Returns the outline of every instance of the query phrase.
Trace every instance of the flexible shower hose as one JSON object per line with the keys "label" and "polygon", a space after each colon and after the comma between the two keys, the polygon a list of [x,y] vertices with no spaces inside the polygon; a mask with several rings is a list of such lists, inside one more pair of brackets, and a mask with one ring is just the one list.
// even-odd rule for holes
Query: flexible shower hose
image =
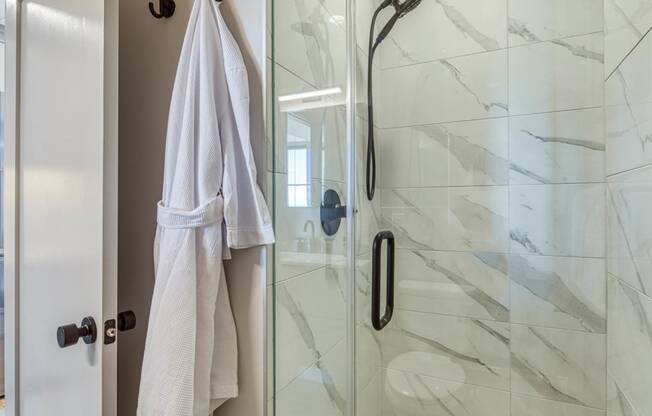
{"label": "flexible shower hose", "polygon": [[378,8],[374,13],[371,22],[369,38],[368,60],[367,77],[367,95],[368,113],[367,117],[368,121],[368,136],[366,166],[366,193],[369,201],[373,200],[375,192],[376,176],[376,162],[374,132],[373,109],[373,89],[372,85],[373,77],[373,60],[376,48],[380,42],[376,41],[374,44],[374,30],[377,17],[382,9]]}
{"label": "flexible shower hose", "polygon": [[[368,119],[368,138],[366,172],[366,189],[367,197],[370,201],[374,199],[376,179],[376,164],[373,113],[373,89],[372,85],[373,75],[373,60],[376,49],[384,39],[388,36],[398,19],[415,9],[421,2],[421,0],[407,0],[401,3],[397,0],[384,0],[381,4],[375,11],[372,17],[370,28],[369,41],[367,79]],[[387,21],[374,42],[373,38],[375,25],[378,15],[384,8],[394,5],[395,12]]]}

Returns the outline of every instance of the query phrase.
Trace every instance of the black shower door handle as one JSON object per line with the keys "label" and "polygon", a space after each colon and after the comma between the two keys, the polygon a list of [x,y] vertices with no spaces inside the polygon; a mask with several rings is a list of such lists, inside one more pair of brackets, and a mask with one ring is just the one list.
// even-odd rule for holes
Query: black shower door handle
{"label": "black shower door handle", "polygon": [[[373,240],[372,257],[371,318],[374,329],[378,331],[382,330],[392,319],[394,304],[394,269],[395,261],[394,257],[395,249],[395,242],[393,233],[390,231],[380,231]],[[380,314],[381,288],[381,263],[380,265],[383,240],[387,240],[386,295],[386,302],[384,314],[381,318]]]}

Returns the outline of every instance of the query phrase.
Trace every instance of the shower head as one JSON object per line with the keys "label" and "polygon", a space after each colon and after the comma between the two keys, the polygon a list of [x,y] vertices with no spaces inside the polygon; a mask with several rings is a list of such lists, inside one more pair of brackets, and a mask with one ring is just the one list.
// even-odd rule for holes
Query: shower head
{"label": "shower head", "polygon": [[378,35],[373,45],[374,49],[387,37],[393,28],[397,20],[403,17],[416,8],[420,4],[422,0],[407,0],[401,3],[399,0],[386,0],[376,9],[375,16],[382,10],[390,5],[394,7],[395,11],[394,15],[389,19]]}
{"label": "shower head", "polygon": [[392,2],[396,11],[399,16],[399,18],[404,16],[414,9],[420,4],[422,0],[407,0],[401,3],[397,0],[393,0]]}

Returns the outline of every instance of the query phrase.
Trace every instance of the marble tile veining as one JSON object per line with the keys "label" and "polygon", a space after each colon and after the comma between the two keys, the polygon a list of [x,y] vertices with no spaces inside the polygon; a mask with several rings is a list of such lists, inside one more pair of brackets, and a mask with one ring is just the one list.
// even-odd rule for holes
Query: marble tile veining
{"label": "marble tile veining", "polygon": [[435,188],[388,189],[381,192],[382,208],[382,216],[386,227],[393,230],[396,237],[398,246],[428,250],[444,250],[505,252],[508,245],[507,216],[507,206],[508,200],[507,187],[501,186],[483,187]]}
{"label": "marble tile veining", "polygon": [[498,322],[399,310],[385,331],[383,346],[383,361],[386,368],[448,380],[505,390],[509,390],[509,324]]}
{"label": "marble tile veining", "polygon": [[576,405],[601,409],[605,409],[606,397],[605,370],[606,350],[605,335],[511,324],[511,388],[513,393],[519,393]]}
{"label": "marble tile veining", "polygon": [[401,24],[397,25],[378,51],[380,66],[385,69],[397,66],[407,65],[470,54],[506,48],[506,14],[507,0],[485,0],[481,2],[474,0],[430,0],[422,2],[417,13],[410,13],[402,19]]}
{"label": "marble tile veining", "polygon": [[374,382],[374,379],[382,365],[381,350],[382,338],[382,334],[380,334],[372,328],[371,324],[363,323],[355,326],[356,346],[356,388],[360,390],[364,389]]}
{"label": "marble tile veining", "polygon": [[449,381],[417,374],[389,369],[385,371],[383,398],[383,416],[509,416],[509,393],[504,391],[489,389],[473,385]]}
{"label": "marble tile veining", "polygon": [[355,314],[356,324],[364,324],[368,323],[370,313],[371,291],[371,274],[372,264],[371,259],[372,255],[371,252],[356,255],[355,270],[356,270],[355,277],[355,297],[356,303]]}
{"label": "marble tile veining", "polygon": [[549,400],[540,399],[532,397],[522,396],[513,394],[511,397],[511,416],[605,416],[605,411],[601,410]]}
{"label": "marble tile veining", "polygon": [[650,255],[652,250],[652,221],[649,215],[652,209],[652,165],[644,168],[617,175],[610,178],[608,186],[608,223],[609,235],[608,268],[609,272],[644,294],[652,295],[652,259]]}
{"label": "marble tile veining", "polygon": [[576,258],[526,255],[521,256],[513,255],[509,261],[511,284],[511,322],[600,333],[606,333],[606,287],[605,264],[603,259]]}
{"label": "marble tile veining", "polygon": [[275,62],[286,68],[316,88],[323,88],[346,85],[346,39],[345,28],[331,14],[319,0],[289,0],[275,2],[275,16],[283,16],[283,19],[277,19],[274,26]]}
{"label": "marble tile veining", "polygon": [[652,69],[652,36],[647,36],[608,79],[605,85],[605,111],[607,158],[607,171],[609,175],[639,167],[652,163],[652,80],[648,75]]}
{"label": "marble tile veining", "polygon": [[605,163],[604,116],[602,108],[510,117],[510,180],[512,184],[537,184],[603,182],[605,177]]}
{"label": "marble tile veining", "polygon": [[377,121],[380,128],[398,127],[504,116],[507,115],[508,92],[507,87],[507,50],[499,50],[490,52],[389,69],[382,71],[379,82],[380,90],[377,95],[378,105]]}
{"label": "marble tile veining", "polygon": [[603,40],[601,33],[532,44],[509,49],[509,96],[510,114],[515,115],[593,107],[600,107],[603,102]]}
{"label": "marble tile veining", "polygon": [[378,368],[373,378],[369,384],[357,390],[355,403],[356,409],[355,416],[380,416],[382,411],[383,390],[382,387],[382,373],[380,368]]}
{"label": "marble tile veining", "polygon": [[607,371],[607,416],[640,416],[620,387],[613,379]]}
{"label": "marble tile veining", "polygon": [[605,256],[605,184],[593,184],[583,185],[565,184],[563,185],[532,185],[514,186],[510,188],[510,229],[511,249],[513,253],[567,256],[594,257],[599,258]]}
{"label": "marble tile veining", "polygon": [[508,118],[484,120],[380,130],[378,137],[381,149],[380,176],[381,186],[386,188],[407,187],[442,186],[497,185],[506,185],[508,181]]}
{"label": "marble tile veining", "polygon": [[641,416],[652,414],[652,397],[650,393],[650,376],[652,372],[652,298],[644,295],[617,278],[609,277],[609,307],[608,358],[607,363],[610,380],[619,396],[619,406],[615,408],[612,402],[610,410],[631,408]]}
{"label": "marble tile veining", "polygon": [[276,400],[276,414],[286,416],[343,416],[347,414],[347,402],[349,398],[347,392],[348,386],[347,382],[348,372],[346,365],[346,342],[340,342],[337,346],[312,366],[305,368],[303,372],[288,385],[277,393]]}
{"label": "marble tile veining", "polygon": [[510,46],[562,38],[599,32],[603,31],[603,0],[554,0],[548,1],[544,4],[537,0],[509,0],[509,42]]}
{"label": "marble tile veining", "polygon": [[606,63],[605,73],[610,74],[652,26],[652,0],[605,0],[604,5],[605,27],[605,41]]}
{"label": "marble tile veining", "polygon": [[507,256],[503,254],[485,253],[440,252],[399,249],[396,254],[396,266],[398,270],[395,292],[396,300],[396,308],[422,312],[446,314],[509,322],[509,283],[507,273]]}
{"label": "marble tile veining", "polygon": [[313,364],[344,339],[346,333],[345,290],[343,279],[335,270],[323,268],[317,271],[306,274],[277,285],[275,294],[276,314],[276,337],[285,341],[276,348],[276,387],[281,390],[307,367]]}

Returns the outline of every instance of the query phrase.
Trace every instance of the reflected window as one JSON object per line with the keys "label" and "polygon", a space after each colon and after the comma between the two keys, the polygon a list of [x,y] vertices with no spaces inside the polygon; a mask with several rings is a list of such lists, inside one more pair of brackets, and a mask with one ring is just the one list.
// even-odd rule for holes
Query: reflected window
{"label": "reflected window", "polygon": [[287,155],[288,177],[288,188],[287,190],[289,207],[306,207],[310,206],[311,198],[311,186],[310,182],[311,160],[311,127],[308,122],[292,114],[288,114],[287,121]]}

